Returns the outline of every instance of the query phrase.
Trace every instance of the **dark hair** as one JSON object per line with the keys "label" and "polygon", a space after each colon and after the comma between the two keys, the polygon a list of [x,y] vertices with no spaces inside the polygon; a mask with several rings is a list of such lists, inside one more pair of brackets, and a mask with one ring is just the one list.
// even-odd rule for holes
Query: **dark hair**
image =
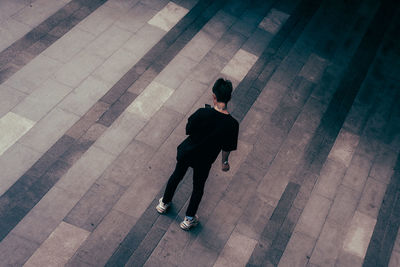
{"label": "dark hair", "polygon": [[218,102],[222,102],[227,103],[231,98],[232,89],[232,85],[231,81],[223,79],[224,78],[219,78],[214,84],[212,90],[212,91],[216,96]]}

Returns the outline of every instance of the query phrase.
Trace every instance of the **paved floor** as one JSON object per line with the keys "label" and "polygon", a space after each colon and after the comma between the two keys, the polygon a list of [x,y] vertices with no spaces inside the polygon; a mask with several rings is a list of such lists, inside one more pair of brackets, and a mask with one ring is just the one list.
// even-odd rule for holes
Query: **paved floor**
{"label": "paved floor", "polygon": [[[229,0],[1,0],[0,8],[0,266],[311,266],[400,266],[400,95],[399,85],[400,63],[400,2],[393,0],[255,0],[251,1]],[[223,173],[219,164],[213,165],[199,211],[200,225],[188,233],[180,230],[178,225],[184,216],[191,190],[191,170],[178,189],[168,214],[160,217],[154,208],[174,167],[177,146],[185,137],[184,128],[189,115],[211,101],[210,88],[217,77],[230,78],[235,88],[229,110],[240,122],[239,149],[231,154],[231,171]]]}

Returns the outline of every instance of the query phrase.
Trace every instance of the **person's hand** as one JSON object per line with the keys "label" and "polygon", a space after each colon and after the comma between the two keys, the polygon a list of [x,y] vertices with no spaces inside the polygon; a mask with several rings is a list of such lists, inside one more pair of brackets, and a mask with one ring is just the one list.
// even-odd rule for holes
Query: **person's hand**
{"label": "person's hand", "polygon": [[222,163],[222,171],[226,172],[229,171],[230,167],[229,162],[227,161],[223,162]]}

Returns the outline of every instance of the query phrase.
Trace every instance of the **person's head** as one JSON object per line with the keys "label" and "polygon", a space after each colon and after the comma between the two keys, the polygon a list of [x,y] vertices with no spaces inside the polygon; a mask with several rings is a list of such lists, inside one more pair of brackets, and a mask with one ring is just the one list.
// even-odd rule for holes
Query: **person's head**
{"label": "person's head", "polygon": [[232,90],[232,85],[231,81],[223,79],[224,78],[219,78],[214,84],[212,90],[214,96],[214,100],[218,102],[228,103],[230,101],[231,97]]}

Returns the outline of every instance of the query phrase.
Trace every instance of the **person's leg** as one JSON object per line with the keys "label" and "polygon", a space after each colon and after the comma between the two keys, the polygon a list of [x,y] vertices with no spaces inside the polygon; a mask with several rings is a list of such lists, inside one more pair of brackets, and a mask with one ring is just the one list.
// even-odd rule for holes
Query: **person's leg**
{"label": "person's leg", "polygon": [[193,170],[194,174],[193,175],[193,191],[190,200],[188,208],[186,212],[186,216],[193,217],[195,216],[204,192],[204,188],[211,166],[200,166],[198,167],[194,167]]}
{"label": "person's leg", "polygon": [[167,204],[167,203],[171,202],[174,195],[176,189],[178,185],[183,178],[189,166],[188,164],[182,161],[178,161],[176,165],[175,169],[168,181],[164,194],[163,199],[163,203]]}

